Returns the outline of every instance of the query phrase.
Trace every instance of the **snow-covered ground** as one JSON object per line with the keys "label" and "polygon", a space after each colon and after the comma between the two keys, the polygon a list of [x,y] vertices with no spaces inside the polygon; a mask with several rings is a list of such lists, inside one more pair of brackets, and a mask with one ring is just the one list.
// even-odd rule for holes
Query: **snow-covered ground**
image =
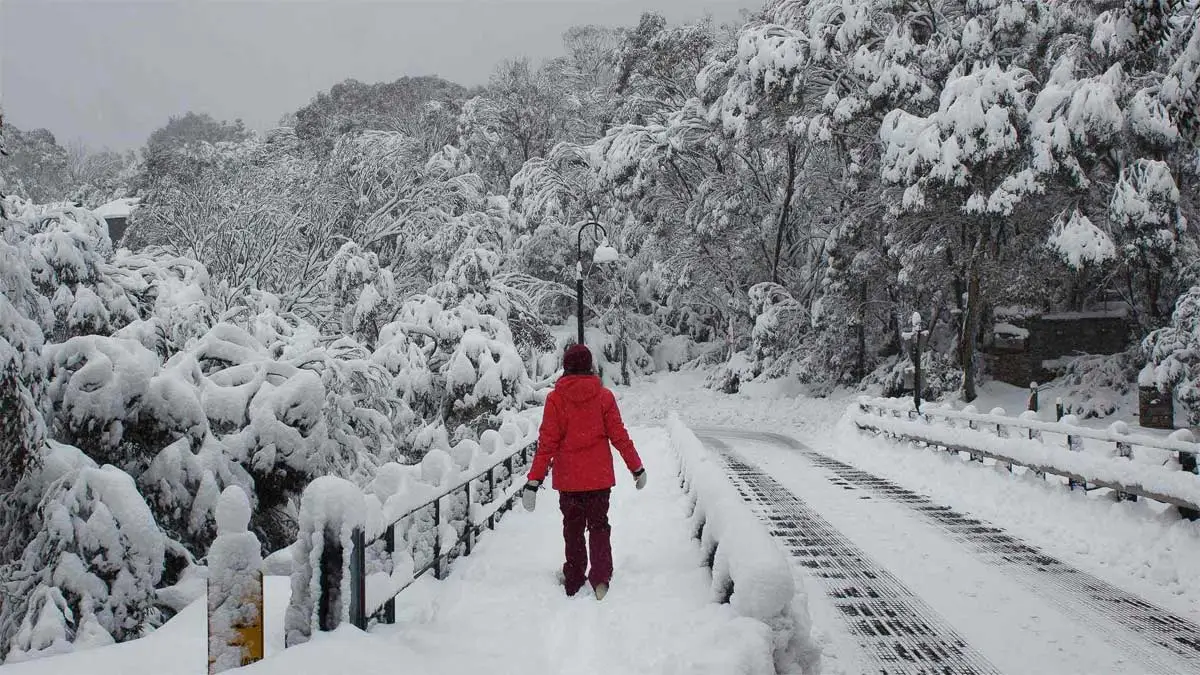
{"label": "snow-covered ground", "polygon": [[839,423],[847,407],[856,397],[848,392],[826,399],[804,397],[802,387],[791,387],[785,382],[749,389],[733,396],[703,388],[704,373],[684,372],[660,375],[618,392],[625,415],[649,421],[677,408],[686,422],[695,426],[720,426],[787,433],[821,452],[885,478],[957,510],[993,523],[1101,579],[1189,617],[1200,617],[1200,578],[1194,573],[1196,560],[1200,560],[1200,525],[1161,513],[1161,506],[1145,502],[1119,502],[1095,493],[1072,492],[1029,476],[1015,475],[954,458],[947,454],[876,438]]}
{"label": "snow-covered ground", "polygon": [[[803,388],[782,382],[744,390],[743,394],[727,395],[704,388],[700,371],[651,377],[637,386],[618,390],[626,415],[649,421],[676,407],[690,425],[786,432],[822,453],[875,474],[964,513],[995,524],[1090,574],[1195,621],[1200,617],[1200,586],[1195,579],[1195,561],[1200,559],[1200,523],[1181,520],[1151,502],[1117,502],[1103,495],[1072,491],[1029,476],[1020,476],[954,458],[943,452],[882,440],[839,422],[856,395],[845,392],[824,400],[805,397]],[[1015,404],[1020,389],[1001,385],[984,391],[991,398],[976,405],[982,410],[989,405]],[[825,627],[814,608],[814,624],[818,635]]]}
{"label": "snow-covered ground", "polygon": [[[904,504],[878,498],[830,480],[831,475],[786,446],[734,435],[727,442],[742,457],[761,468],[799,496],[870,557],[887,569],[949,623],[965,640],[1004,673],[1048,673],[1076,672],[1138,675],[1148,672],[1187,672],[1168,655],[1159,654],[1152,644],[1042,588],[1036,580],[973,554],[972,549],[952,539]],[[819,611],[819,593],[812,593],[814,613],[829,622],[840,622],[834,611]]]}
{"label": "snow-covered ground", "polygon": [[[541,491],[536,512],[516,511],[480,541],[474,555],[456,562],[451,575],[441,582],[424,578],[399,597],[397,625],[376,627],[367,635],[349,627],[283,651],[283,613],[290,589],[286,577],[267,578],[267,660],[238,672],[272,675],[347,673],[391,675],[398,672],[511,674],[516,675],[658,674],[765,675],[773,674],[771,635],[765,624],[736,615],[730,606],[711,603],[710,574],[687,527],[687,505],[676,476],[676,464],[662,429],[635,429],[632,434],[647,467],[649,482],[645,490],[636,492],[627,476],[621,475],[613,495],[611,515],[615,570],[611,592],[599,603],[587,591],[568,599],[557,584],[556,571],[562,563],[561,524],[555,492]],[[50,675],[81,672],[93,675],[182,675],[203,672],[205,665],[205,617],[202,599],[146,639],[0,668],[3,675]]]}
{"label": "snow-covered ground", "polygon": [[[710,576],[687,529],[687,507],[661,425],[672,410],[693,427],[726,427],[789,434],[817,450],[995,525],[1086,572],[1194,621],[1200,616],[1200,582],[1192,572],[1200,554],[1200,527],[1144,503],[1120,503],[955,459],[946,454],[865,435],[841,421],[852,393],[816,400],[788,382],[748,386],[738,395],[727,395],[704,388],[704,372],[660,374],[616,391],[650,473],[650,485],[640,493],[625,479],[615,489],[612,515],[616,572],[611,593],[599,604],[587,593],[567,599],[555,583],[562,545],[555,493],[542,491],[536,513],[514,512],[441,582],[425,578],[400,596],[397,625],[377,627],[366,635],[348,627],[293,649],[283,650],[282,615],[289,591],[286,577],[267,578],[267,660],[246,670],[253,673],[394,673],[399,667],[416,672],[563,673],[769,673],[771,647],[766,627],[711,602]],[[1002,578],[897,506],[860,503],[813,471],[802,470],[784,449],[749,446],[750,457],[806,499],[820,504],[827,519],[903,580],[1004,671],[1025,672],[1035,663],[1070,662],[1091,672],[1134,672],[1139,661],[1083,629],[1024,586]],[[203,605],[196,604],[144,640],[0,668],[3,675],[41,675],[81,671],[99,675],[200,673],[205,657]],[[821,645],[824,673],[856,673],[855,640],[839,633],[837,612],[820,604],[818,587],[808,583],[815,637]],[[1008,649],[988,627],[1001,623],[1022,643],[1043,640],[1030,648]]]}

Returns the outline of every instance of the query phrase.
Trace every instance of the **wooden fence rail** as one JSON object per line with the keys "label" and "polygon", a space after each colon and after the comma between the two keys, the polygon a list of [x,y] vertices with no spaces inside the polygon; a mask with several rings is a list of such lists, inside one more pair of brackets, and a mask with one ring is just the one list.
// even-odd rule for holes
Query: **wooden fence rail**
{"label": "wooden fence rail", "polygon": [[[965,453],[977,460],[987,458],[1009,466],[1022,466],[1039,473],[1066,477],[1070,486],[1110,488],[1121,498],[1134,500],[1140,497],[1176,506],[1183,517],[1195,521],[1200,514],[1200,476],[1196,475],[1196,460],[1200,447],[1187,430],[1179,430],[1167,438],[1127,433],[1121,423],[1106,429],[1096,429],[1059,422],[1046,422],[1030,418],[1029,414],[1019,418],[925,405],[918,413],[907,400],[863,398],[858,401],[854,422],[859,429],[884,434],[909,442],[919,442],[951,451]],[[1164,466],[1133,462],[1135,448],[1145,448],[1168,454],[1176,460],[1180,471],[1174,471]],[[1107,457],[1100,456],[1084,459],[1082,438],[1113,444],[1113,452]],[[1066,438],[1061,448],[1046,443],[1046,434],[1057,434]]]}

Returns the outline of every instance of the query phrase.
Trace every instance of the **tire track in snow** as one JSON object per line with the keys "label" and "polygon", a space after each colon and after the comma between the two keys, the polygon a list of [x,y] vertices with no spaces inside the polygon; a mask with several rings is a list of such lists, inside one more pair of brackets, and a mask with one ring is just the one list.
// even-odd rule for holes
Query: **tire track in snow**
{"label": "tire track in snow", "polygon": [[[1079,619],[1135,651],[1147,651],[1126,638],[1129,632],[1169,654],[1173,661],[1180,659],[1187,663],[1189,672],[1200,672],[1200,625],[1121,589],[1059,559],[989,523],[967,516],[887,480],[815,451],[793,438],[778,433],[733,431],[727,434],[783,445],[801,454],[812,463],[834,475],[848,486],[865,490],[883,499],[906,506],[967,547],[984,562],[1001,568],[1033,591],[1053,594],[1056,600],[1071,608]],[[1114,625],[1122,627],[1123,631],[1113,630]],[[1148,653],[1150,660],[1162,662]]]}
{"label": "tire track in snow", "polygon": [[797,562],[818,580],[854,636],[876,664],[881,675],[978,675],[998,673],[996,668],[966,643],[938,614],[798,497],[761,470],[740,460],[724,442],[714,437],[701,435],[703,441],[719,450],[735,486],[768,524],[772,535],[781,540]]}

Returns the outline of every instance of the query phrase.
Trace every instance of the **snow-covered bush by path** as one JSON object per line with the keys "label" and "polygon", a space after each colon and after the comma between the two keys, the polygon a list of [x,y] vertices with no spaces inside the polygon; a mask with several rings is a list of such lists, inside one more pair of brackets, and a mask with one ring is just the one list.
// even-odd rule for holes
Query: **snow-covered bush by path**
{"label": "snow-covered bush by path", "polygon": [[55,407],[53,431],[55,437],[81,448],[95,460],[125,467],[128,454],[136,462],[154,449],[141,448],[129,453],[126,431],[136,429],[142,402],[147,398],[150,381],[159,366],[158,357],[138,342],[92,335],[71,338],[66,342],[47,346],[44,351],[49,379],[49,396]]}
{"label": "snow-covered bush by path", "polygon": [[798,662],[809,647],[811,640],[806,595],[796,585],[787,556],[735,489],[715,458],[673,412],[668,423],[672,446],[678,456],[685,489],[693,503],[692,523],[706,561],[712,568],[713,600],[719,602],[728,602],[740,615],[761,621],[770,627],[774,635],[774,657],[778,669]]}
{"label": "snow-covered bush by path", "polygon": [[[4,449],[0,462],[0,497],[13,489],[39,453],[46,434],[43,414],[46,410],[44,361],[41,352],[44,338],[42,328],[50,322],[49,304],[34,288],[26,260],[19,248],[8,241],[10,223],[0,218],[0,307],[0,411],[0,448]],[[6,534],[0,546],[0,566],[14,557],[21,550],[32,531],[22,505],[12,499],[0,499],[0,530]]]}
{"label": "snow-covered bush by path", "polygon": [[210,672],[221,672],[244,665],[245,649],[239,642],[237,628],[263,623],[262,558],[258,538],[248,529],[251,513],[250,502],[245,492],[234,485],[222,492],[217,507],[217,536],[208,552],[208,588],[209,644]]}
{"label": "snow-covered bush by path", "polygon": [[[523,409],[533,398],[533,388],[523,362],[513,343],[511,332],[502,320],[479,309],[477,296],[467,296],[455,304],[446,304],[431,296],[420,296],[403,303],[396,316],[396,321],[383,327],[374,359],[392,373],[394,390],[425,423],[441,423],[450,431],[464,424],[474,435],[499,425],[499,413]],[[406,442],[410,455],[417,439],[410,435]]]}
{"label": "snow-covered bush by path", "polygon": [[1164,392],[1173,389],[1175,398],[1187,409],[1189,425],[1200,424],[1200,286],[1195,286],[1178,299],[1170,324],[1151,333],[1145,338],[1142,345],[1148,365],[1141,378],[1147,386],[1154,385]]}
{"label": "snow-covered bush by path", "polygon": [[1141,350],[1136,348],[1116,355],[1088,355],[1071,358],[1067,361],[1062,377],[1062,383],[1068,387],[1064,400],[1066,412],[1078,416],[1083,419],[1107,417],[1117,411],[1119,407],[1133,396]]}
{"label": "snow-covered bush by path", "polygon": [[98,467],[78,449],[50,441],[40,469],[29,481],[44,490],[36,510],[39,530],[12,568],[0,617],[0,637],[9,642],[8,662],[71,650],[73,643],[92,645],[109,643],[139,636],[159,623],[159,611],[155,606],[155,589],[163,573],[166,541],[131,476],[113,466]]}

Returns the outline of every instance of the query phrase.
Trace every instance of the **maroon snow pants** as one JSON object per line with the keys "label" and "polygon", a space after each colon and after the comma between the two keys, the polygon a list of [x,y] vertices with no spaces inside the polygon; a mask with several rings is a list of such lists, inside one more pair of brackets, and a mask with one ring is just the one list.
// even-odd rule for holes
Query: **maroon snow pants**
{"label": "maroon snow pants", "polygon": [[[608,512],[610,500],[610,490],[575,492],[559,492],[560,507],[563,517],[563,530],[566,560],[563,567],[565,589],[569,595],[574,595],[582,586],[586,578],[593,586],[610,581],[613,569]],[[585,547],[584,530],[588,532],[588,541]],[[588,570],[588,556],[590,548],[590,570]]]}

